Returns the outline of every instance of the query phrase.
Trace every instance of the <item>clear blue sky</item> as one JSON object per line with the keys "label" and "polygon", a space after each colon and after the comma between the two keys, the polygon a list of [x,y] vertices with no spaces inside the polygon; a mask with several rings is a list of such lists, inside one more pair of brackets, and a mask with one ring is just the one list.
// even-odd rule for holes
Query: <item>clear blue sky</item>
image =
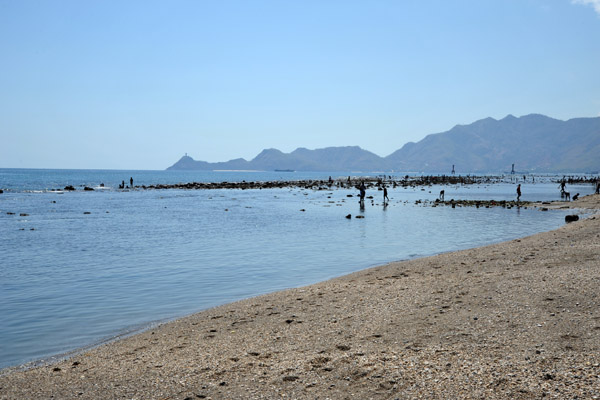
{"label": "clear blue sky", "polygon": [[114,0],[0,0],[0,168],[166,169],[186,152],[196,160],[223,161],[240,157],[251,159],[265,148],[277,148],[287,153],[301,146],[312,149],[333,146],[357,145],[385,157],[408,142],[484,118],[539,113],[560,119],[600,116],[600,0],[360,0],[273,0],[156,1]]}

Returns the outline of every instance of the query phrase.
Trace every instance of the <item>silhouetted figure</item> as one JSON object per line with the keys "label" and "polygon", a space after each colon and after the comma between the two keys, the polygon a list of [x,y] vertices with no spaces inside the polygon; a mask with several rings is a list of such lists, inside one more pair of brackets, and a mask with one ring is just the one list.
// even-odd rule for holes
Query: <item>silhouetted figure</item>
{"label": "silhouetted figure", "polygon": [[130,177],[130,187],[133,188],[133,179],[134,178]]}
{"label": "silhouetted figure", "polygon": [[444,201],[445,195],[445,190],[441,190],[440,192],[439,199],[440,201]]}
{"label": "silhouetted figure", "polygon": [[383,190],[383,196],[384,206],[386,203],[386,201],[389,201],[387,189],[384,185]]}
{"label": "silhouetted figure", "polygon": [[125,188],[125,184],[124,180],[123,180],[119,187],[120,189],[124,189]]}
{"label": "silhouetted figure", "polygon": [[599,180],[596,184],[596,187],[595,194],[600,194],[600,182]]}
{"label": "silhouetted figure", "polygon": [[363,180],[361,183],[359,187],[360,194],[360,198],[359,202],[361,203],[361,206],[364,206],[364,201],[366,193],[366,188]]}
{"label": "silhouetted figure", "polygon": [[521,184],[518,184],[516,191],[517,193],[517,202],[521,201],[520,200],[521,194]]}
{"label": "silhouetted figure", "polygon": [[579,193],[578,193],[574,195],[572,199],[574,201],[576,201],[578,199],[579,195]]}

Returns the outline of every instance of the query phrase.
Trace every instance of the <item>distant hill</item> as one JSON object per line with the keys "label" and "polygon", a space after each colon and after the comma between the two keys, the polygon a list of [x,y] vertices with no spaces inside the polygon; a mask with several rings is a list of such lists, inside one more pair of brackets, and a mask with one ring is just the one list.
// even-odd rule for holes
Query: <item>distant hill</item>
{"label": "distant hill", "polygon": [[411,142],[384,158],[357,146],[335,147],[312,150],[299,148],[290,153],[284,153],[276,149],[266,149],[250,161],[239,159],[217,163],[198,162],[186,156],[167,169],[178,170],[195,170],[242,169],[263,170],[286,169],[308,171],[407,171],[433,173],[450,173],[453,164],[459,173],[494,172],[510,171],[512,163],[520,172],[594,172],[600,170],[600,118],[579,118],[563,121],[536,114],[532,114],[518,118],[510,115],[500,120],[486,118],[467,125],[458,125],[446,132],[429,135],[417,143]]}
{"label": "distant hill", "polygon": [[447,132],[429,135],[417,143],[409,143],[386,158],[394,167],[401,170],[430,171],[447,171],[453,163],[459,171],[477,172],[498,171],[509,171],[513,162],[519,171],[540,172],[555,172],[564,171],[575,172],[598,171],[600,167],[600,118],[580,118],[562,121],[539,115],[534,114],[517,118],[511,115],[499,120],[488,118],[466,125],[458,125]]}
{"label": "distant hill", "polygon": [[348,146],[346,147],[332,147],[314,150],[299,148],[290,153],[284,153],[276,149],[265,149],[253,159],[249,161],[241,159],[218,163],[209,163],[202,161],[196,161],[186,155],[167,170],[265,170],[286,169],[300,171],[382,171],[391,169],[384,159],[373,153],[356,146]]}

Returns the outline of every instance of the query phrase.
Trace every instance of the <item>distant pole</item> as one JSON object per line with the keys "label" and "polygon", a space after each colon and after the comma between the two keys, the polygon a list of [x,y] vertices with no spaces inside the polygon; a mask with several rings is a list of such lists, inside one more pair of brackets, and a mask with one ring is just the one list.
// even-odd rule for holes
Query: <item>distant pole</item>
{"label": "distant pole", "polygon": [[511,174],[514,175],[515,173],[514,167],[514,163],[513,162],[512,167]]}
{"label": "distant pole", "polygon": [[455,172],[455,166],[453,163],[452,168],[452,170],[451,172],[454,176]]}

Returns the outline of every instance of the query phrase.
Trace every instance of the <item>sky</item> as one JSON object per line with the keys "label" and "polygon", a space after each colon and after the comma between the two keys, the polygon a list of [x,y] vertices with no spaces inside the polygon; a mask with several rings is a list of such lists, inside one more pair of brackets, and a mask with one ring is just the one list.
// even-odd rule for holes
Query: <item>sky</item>
{"label": "sky", "polygon": [[469,124],[482,118],[537,113],[560,119],[600,116],[600,0],[220,0],[126,0],[0,0],[0,168],[136,169],[163,170],[186,153],[197,160],[213,162],[240,158],[251,159],[268,147],[290,152],[300,147],[358,146],[385,157],[409,142],[417,142],[429,134],[447,131],[457,124]]}

